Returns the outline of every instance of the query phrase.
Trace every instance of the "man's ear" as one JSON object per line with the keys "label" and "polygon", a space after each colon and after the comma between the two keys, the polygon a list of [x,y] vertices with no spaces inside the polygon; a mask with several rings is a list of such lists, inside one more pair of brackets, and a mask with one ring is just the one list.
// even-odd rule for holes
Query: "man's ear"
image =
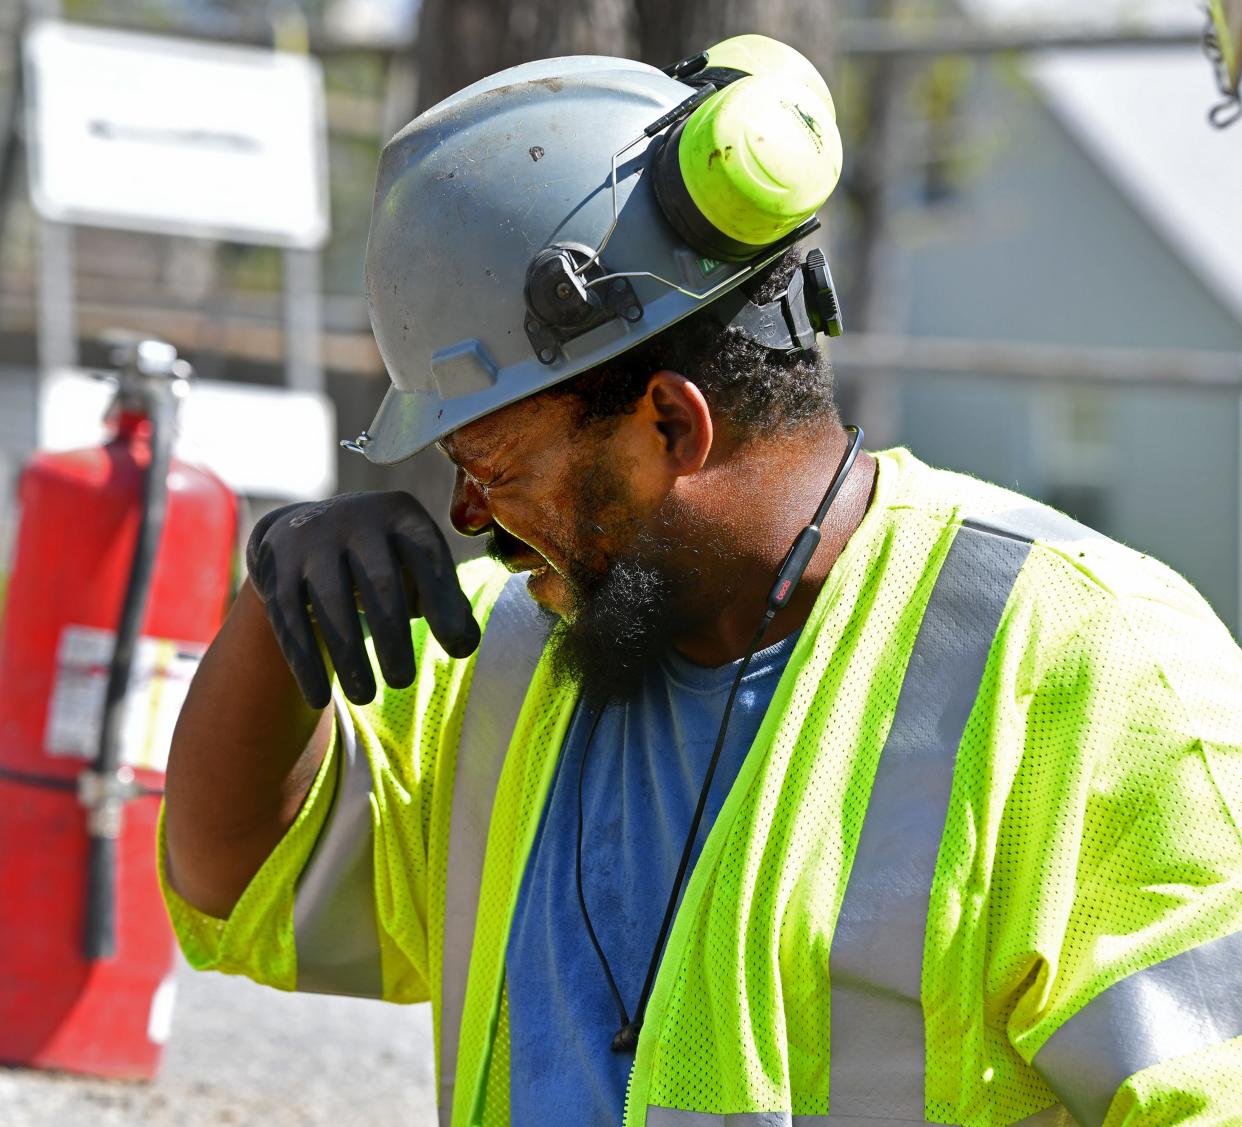
{"label": "man's ear", "polygon": [[713,421],[707,401],[698,386],[679,373],[666,369],[655,372],[650,378],[645,397],[662,440],[664,456],[670,461],[673,472],[679,476],[689,475],[701,469],[710,454],[714,437]]}

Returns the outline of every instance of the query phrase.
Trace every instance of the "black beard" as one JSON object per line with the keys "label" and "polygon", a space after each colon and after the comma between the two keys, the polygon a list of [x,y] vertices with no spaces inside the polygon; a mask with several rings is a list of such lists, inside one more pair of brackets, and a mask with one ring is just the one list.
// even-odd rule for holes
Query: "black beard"
{"label": "black beard", "polygon": [[631,698],[637,693],[649,664],[669,648],[678,631],[669,610],[674,604],[671,579],[660,570],[633,559],[611,561],[604,575],[574,583],[574,611],[567,620],[555,616],[549,639],[549,657],[554,676],[575,682],[588,706],[598,709],[610,700]]}
{"label": "black beard", "polygon": [[717,583],[709,590],[701,563],[719,564],[734,557],[722,539],[700,530],[694,539],[702,546],[694,552],[698,559],[691,566],[672,557],[680,545],[644,531],[638,533],[629,552],[610,560],[601,574],[585,572],[566,576],[573,600],[570,614],[565,619],[545,610],[552,623],[547,651],[554,676],[576,682],[587,706],[600,708],[610,701],[632,699],[640,689],[646,672],[675,642],[708,619],[729,595],[718,586],[724,572],[714,575]]}

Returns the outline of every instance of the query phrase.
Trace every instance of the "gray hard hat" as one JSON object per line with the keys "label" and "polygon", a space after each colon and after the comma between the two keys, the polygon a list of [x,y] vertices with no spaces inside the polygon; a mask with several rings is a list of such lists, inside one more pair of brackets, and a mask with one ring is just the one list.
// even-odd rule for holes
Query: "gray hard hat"
{"label": "gray hard hat", "polygon": [[[644,131],[695,91],[643,62],[608,57],[578,56],[531,62],[482,79],[420,115],[386,145],[380,161],[366,260],[368,298],[374,334],[392,383],[368,432],[349,445],[381,465],[401,461],[471,421],[590,369],[646,339],[736,286],[785,248],[777,247],[760,262],[724,263],[705,258],[685,244],[669,226],[642,171],[661,138]],[[560,298],[594,305],[568,329],[552,308]]]}

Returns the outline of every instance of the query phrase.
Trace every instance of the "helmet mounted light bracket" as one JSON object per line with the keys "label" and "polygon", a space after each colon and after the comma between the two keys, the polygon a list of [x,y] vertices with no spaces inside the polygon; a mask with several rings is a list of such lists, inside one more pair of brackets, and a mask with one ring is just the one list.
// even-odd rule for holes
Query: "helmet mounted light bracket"
{"label": "helmet mounted light bracket", "polygon": [[597,287],[594,283],[606,273],[597,252],[579,244],[563,243],[546,247],[536,254],[528,267],[525,286],[526,312],[523,328],[540,363],[549,365],[555,362],[563,344],[618,316],[631,324],[643,318],[643,307],[628,277],[612,275],[607,286]]}

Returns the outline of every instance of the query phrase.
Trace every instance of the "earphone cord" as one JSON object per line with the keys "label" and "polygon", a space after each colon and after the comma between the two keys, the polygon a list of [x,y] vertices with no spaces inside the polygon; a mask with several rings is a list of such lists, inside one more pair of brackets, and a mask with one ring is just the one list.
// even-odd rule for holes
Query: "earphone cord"
{"label": "earphone cord", "polygon": [[[733,706],[744,675],[778,609],[788,603],[790,596],[818,543],[820,525],[854,463],[863,438],[861,428],[851,427],[854,436],[810,525],[804,530],[782,566],[762,620],[751,641],[732,684],[711,758],[707,768],[692,821],[685,841],[676,875],[633,1018],[629,1016],[607,959],[591,922],[585,899],[582,877],[582,845],[584,821],[583,784],[588,757],[603,711],[602,707],[596,710],[583,752],[578,775],[578,809],[576,851],[576,884],[579,906],[590,940],[605,973],[622,1025],[613,1038],[612,1047],[616,1052],[634,1051],[660,960],[673,920],[714,777],[723,749]],[[799,542],[812,530],[814,534],[804,552],[794,552]],[[796,573],[786,578],[786,571],[792,565]]]}
{"label": "earphone cord", "polygon": [[623,1026],[629,1025],[628,1014],[609,964],[592,924],[586,904],[582,879],[582,845],[584,821],[583,805],[583,785],[586,763],[603,711],[601,706],[595,713],[586,741],[578,775],[578,795],[576,857],[576,884],[579,906],[590,939],[606,977]]}
{"label": "earphone cord", "polygon": [[598,709],[594,718],[580,764],[578,783],[578,813],[576,869],[577,894],[581,911],[590,939],[607,979],[622,1024],[612,1044],[615,1051],[627,1051],[633,1048],[642,1024],[662,952],[672,923],[715,774],[723,749],[734,702],[747,668],[776,612],[769,608],[753,639],[733,681],[720,727],[683,848],[678,868],[632,1022],[628,1013],[607,959],[591,922],[585,899],[581,873],[583,825],[583,782],[587,760],[603,709]]}

